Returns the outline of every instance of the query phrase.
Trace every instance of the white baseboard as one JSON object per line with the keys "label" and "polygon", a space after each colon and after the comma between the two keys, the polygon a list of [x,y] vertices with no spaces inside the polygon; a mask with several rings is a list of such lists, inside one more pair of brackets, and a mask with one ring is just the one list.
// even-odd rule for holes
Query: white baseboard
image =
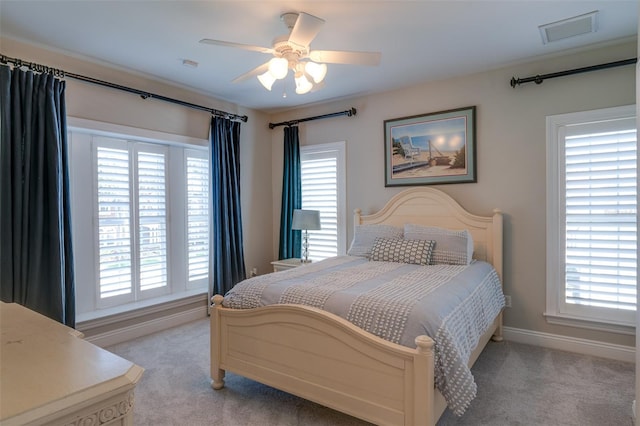
{"label": "white baseboard", "polygon": [[207,307],[203,306],[174,314],[136,324],[87,337],[86,340],[101,347],[106,347],[144,336],[150,334],[194,321],[207,317]]}
{"label": "white baseboard", "polygon": [[635,348],[630,346],[619,345],[584,339],[565,336],[522,329],[504,326],[503,329],[503,336],[506,340],[554,349],[578,353],[617,360],[626,362],[635,363]]}

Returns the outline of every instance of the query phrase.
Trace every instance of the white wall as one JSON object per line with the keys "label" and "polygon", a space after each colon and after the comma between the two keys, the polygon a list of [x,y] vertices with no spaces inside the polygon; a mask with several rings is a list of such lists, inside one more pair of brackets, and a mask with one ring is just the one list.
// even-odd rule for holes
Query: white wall
{"label": "white wall", "polygon": [[[442,185],[437,186],[460,202],[462,206],[476,214],[489,215],[494,208],[500,208],[505,214],[505,252],[504,281],[505,293],[511,295],[513,307],[505,312],[505,326],[630,346],[635,346],[635,336],[615,334],[547,324],[542,314],[545,309],[545,231],[546,227],[545,184],[545,116],[635,103],[634,66],[627,66],[547,80],[541,85],[530,83],[513,89],[508,85],[511,78],[543,74],[635,57],[637,41],[632,40],[622,44],[535,61],[494,71],[430,83],[385,93],[338,101],[280,113],[270,117],[272,123],[340,111],[355,107],[358,114],[352,118],[343,117],[300,123],[300,140],[303,145],[345,140],[347,148],[347,183],[348,239],[352,236],[352,210],[360,207],[365,214],[377,211],[394,194],[404,189],[400,187],[385,188],[384,179],[383,120],[476,105],[477,109],[477,183]],[[277,252],[282,171],[282,151],[283,131],[281,127],[272,130],[274,257]]]}

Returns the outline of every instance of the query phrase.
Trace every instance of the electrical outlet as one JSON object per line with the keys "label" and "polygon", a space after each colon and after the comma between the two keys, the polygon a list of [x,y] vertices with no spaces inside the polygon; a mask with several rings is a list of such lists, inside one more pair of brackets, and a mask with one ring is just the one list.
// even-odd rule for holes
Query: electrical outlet
{"label": "electrical outlet", "polygon": [[257,269],[258,268],[254,267],[252,269],[251,268],[250,277],[254,277],[258,275]]}
{"label": "electrical outlet", "polygon": [[512,306],[512,302],[511,297],[510,295],[506,295],[504,296],[505,300],[505,307],[510,308]]}

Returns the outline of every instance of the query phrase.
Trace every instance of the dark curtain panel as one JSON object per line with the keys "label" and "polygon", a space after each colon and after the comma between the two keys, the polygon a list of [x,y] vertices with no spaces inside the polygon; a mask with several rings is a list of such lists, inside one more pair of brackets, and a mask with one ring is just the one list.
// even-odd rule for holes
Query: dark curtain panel
{"label": "dark curtain panel", "polygon": [[212,233],[213,243],[213,294],[224,294],[240,281],[246,278],[245,264],[244,260],[240,190],[240,159],[239,155],[240,123],[217,117],[212,117],[211,131],[212,175],[213,221]]}
{"label": "dark curtain panel", "polygon": [[1,136],[0,159],[0,299],[5,302],[16,302],[71,327],[75,327],[75,298],[71,231],[65,98],[65,82],[47,73],[40,74],[0,65],[0,120]]}
{"label": "dark curtain panel", "polygon": [[281,206],[280,235],[279,248],[279,259],[296,258],[301,258],[301,231],[291,229],[293,213],[294,209],[300,209],[302,205],[301,188],[301,169],[298,126],[292,126],[284,128],[284,149],[283,180]]}

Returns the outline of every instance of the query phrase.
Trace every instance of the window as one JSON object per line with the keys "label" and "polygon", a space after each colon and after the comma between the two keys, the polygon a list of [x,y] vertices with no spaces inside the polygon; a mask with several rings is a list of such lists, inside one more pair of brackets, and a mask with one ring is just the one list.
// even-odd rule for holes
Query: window
{"label": "window", "polygon": [[209,248],[209,209],[210,198],[209,171],[209,163],[206,151],[185,150],[186,184],[187,201],[186,205],[187,227],[188,279],[190,283],[208,279],[210,267]]}
{"label": "window", "polygon": [[321,222],[321,230],[315,231],[309,231],[309,259],[316,261],[345,253],[345,194],[345,165],[344,142],[307,146],[301,148],[302,209],[320,210]]}
{"label": "window", "polygon": [[142,293],[155,289],[166,289],[168,285],[167,264],[166,161],[167,148],[95,136],[93,140],[97,173],[93,173],[97,195],[97,229],[99,306],[130,301],[136,288]]}
{"label": "window", "polygon": [[210,269],[209,254],[209,164],[207,148],[178,142],[175,135],[168,135],[80,120],[86,127],[71,127],[69,131],[71,166],[72,219],[76,276],[76,310],[81,321],[195,294],[206,292]]}
{"label": "window", "polygon": [[630,106],[547,117],[547,310],[546,315],[549,322],[627,333],[632,333],[635,324],[637,269],[637,162],[635,106]]}
{"label": "window", "polygon": [[132,254],[131,233],[129,165],[129,154],[127,149],[112,149],[98,146],[96,150],[98,172],[96,177],[97,181],[98,211],[98,238],[99,252],[98,264],[101,266],[99,270],[99,290],[101,299],[131,293],[132,283]]}

